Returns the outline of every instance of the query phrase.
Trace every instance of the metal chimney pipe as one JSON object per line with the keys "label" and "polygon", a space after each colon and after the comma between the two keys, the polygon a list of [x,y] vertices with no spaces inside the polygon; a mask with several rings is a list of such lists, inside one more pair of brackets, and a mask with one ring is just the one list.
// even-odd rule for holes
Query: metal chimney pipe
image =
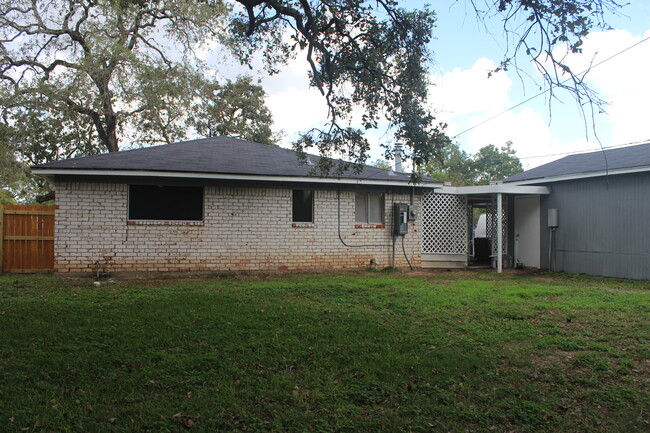
{"label": "metal chimney pipe", "polygon": [[394,171],[400,173],[404,172],[403,171],[402,162],[402,154],[403,148],[401,144],[396,144],[394,147],[394,151],[393,151],[395,162],[394,167],[395,165],[395,167]]}

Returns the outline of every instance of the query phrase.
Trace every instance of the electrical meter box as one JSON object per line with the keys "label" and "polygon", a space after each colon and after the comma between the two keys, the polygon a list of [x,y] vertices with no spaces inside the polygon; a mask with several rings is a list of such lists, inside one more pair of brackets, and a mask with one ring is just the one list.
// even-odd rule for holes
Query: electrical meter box
{"label": "electrical meter box", "polygon": [[418,213],[418,207],[413,205],[409,205],[409,221],[414,221],[417,219]]}
{"label": "electrical meter box", "polygon": [[409,209],[409,205],[405,203],[393,203],[394,235],[404,235],[408,233]]}
{"label": "electrical meter box", "polygon": [[559,225],[558,209],[556,208],[549,208],[548,211],[548,227],[551,228],[557,228]]}

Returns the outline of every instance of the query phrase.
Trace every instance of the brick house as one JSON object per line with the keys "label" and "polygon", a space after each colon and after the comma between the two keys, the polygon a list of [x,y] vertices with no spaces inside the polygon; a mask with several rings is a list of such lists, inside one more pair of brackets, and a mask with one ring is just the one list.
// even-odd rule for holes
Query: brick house
{"label": "brick house", "polygon": [[34,172],[53,181],[56,189],[55,270],[62,273],[91,273],[101,261],[110,272],[175,271],[290,270],[421,266],[421,220],[414,211],[408,221],[408,234],[394,235],[394,203],[405,203],[418,210],[423,194],[442,184],[427,177],[418,185],[411,184],[408,174],[366,166],[359,174],[349,171],[338,177],[313,176],[314,166],[301,163],[295,151],[226,137],[215,137],[160,146],[78,158],[34,166]]}

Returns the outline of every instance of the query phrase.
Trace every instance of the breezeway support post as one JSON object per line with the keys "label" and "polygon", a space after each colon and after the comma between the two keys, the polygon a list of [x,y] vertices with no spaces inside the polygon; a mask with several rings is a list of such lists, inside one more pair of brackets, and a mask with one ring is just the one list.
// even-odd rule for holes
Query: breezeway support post
{"label": "breezeway support post", "polygon": [[498,193],[497,196],[497,272],[502,274],[503,268],[503,210],[502,193]]}

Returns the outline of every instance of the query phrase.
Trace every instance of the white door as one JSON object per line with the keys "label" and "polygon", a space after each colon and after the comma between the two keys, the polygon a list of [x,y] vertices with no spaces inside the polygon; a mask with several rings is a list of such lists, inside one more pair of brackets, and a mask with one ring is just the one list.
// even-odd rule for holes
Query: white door
{"label": "white door", "polygon": [[520,262],[525,267],[540,268],[540,203],[539,196],[525,196],[523,197],[515,197],[515,263]]}

